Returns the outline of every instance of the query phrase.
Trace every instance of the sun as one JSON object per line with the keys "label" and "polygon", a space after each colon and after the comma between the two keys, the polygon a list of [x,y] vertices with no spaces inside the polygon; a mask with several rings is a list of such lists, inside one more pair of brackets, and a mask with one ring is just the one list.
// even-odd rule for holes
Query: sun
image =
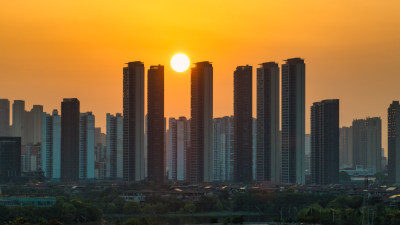
{"label": "sun", "polygon": [[190,65],[190,61],[188,57],[185,54],[179,53],[173,56],[170,63],[172,68],[177,72],[182,72],[186,71],[189,67]]}

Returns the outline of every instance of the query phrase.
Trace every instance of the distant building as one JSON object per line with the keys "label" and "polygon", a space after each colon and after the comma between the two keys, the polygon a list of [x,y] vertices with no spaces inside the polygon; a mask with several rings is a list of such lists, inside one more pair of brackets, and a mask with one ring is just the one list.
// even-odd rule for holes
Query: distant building
{"label": "distant building", "polygon": [[311,134],[305,134],[305,168],[306,172],[311,172]]}
{"label": "distant building", "polygon": [[21,142],[22,144],[26,144],[25,137],[25,128],[24,130],[25,122],[25,113],[26,115],[25,108],[25,101],[21,100],[15,100],[12,106],[12,136],[17,137],[21,137]]}
{"label": "distant building", "polygon": [[184,181],[186,178],[186,165],[187,153],[190,148],[190,120],[187,120],[186,117],[179,117],[178,121],[174,118],[169,118],[168,144],[168,159],[169,157],[168,164],[168,176],[170,180],[177,181]]}
{"label": "distant building", "polygon": [[123,67],[123,116],[124,120],[123,125],[123,179],[126,181],[139,181],[144,179],[145,175],[144,137],[144,85],[145,81],[144,74],[144,63],[137,61],[127,63],[127,67]]}
{"label": "distant building", "polygon": [[252,162],[253,154],[252,141],[253,143],[252,134],[253,127],[252,124],[252,66],[238,66],[234,72],[234,182],[243,182],[248,183],[253,180],[252,169]]}
{"label": "distant building", "polygon": [[107,170],[106,175],[107,179],[115,180],[123,178],[123,118],[121,114],[117,113],[115,116],[107,113],[107,142],[106,140],[107,145],[106,149],[107,153],[106,160],[107,161],[106,166]]}
{"label": "distant building", "polygon": [[164,120],[164,66],[159,65],[157,66],[151,66],[148,72],[148,118],[148,134],[147,138],[148,160],[147,168],[148,174],[148,180],[160,183],[164,182],[165,175],[165,171],[164,138],[164,127],[165,129]]}
{"label": "distant building", "polygon": [[348,127],[343,127],[339,129],[339,165],[341,169],[347,168],[351,168],[353,167],[352,162],[353,164],[353,131],[352,126]]}
{"label": "distant building", "polygon": [[339,99],[333,99],[314,103],[311,109],[311,182],[314,184],[324,185],[331,184],[335,184],[339,183]]}
{"label": "distant building", "polygon": [[16,177],[21,177],[21,137],[0,137],[0,179],[4,182],[8,181]]}
{"label": "distant building", "polygon": [[29,112],[30,116],[29,115],[29,120],[31,120],[32,128],[28,131],[32,133],[32,138],[31,143],[36,144],[40,143],[42,140],[42,129],[43,121],[42,123],[43,115],[43,106],[41,105],[33,105],[33,107],[31,111]]}
{"label": "distant building", "polygon": [[55,180],[59,180],[61,177],[61,118],[57,110],[53,110],[52,115],[46,114],[48,113],[43,113],[43,118],[42,120],[43,124],[42,126],[43,132],[41,145],[42,169],[44,172],[45,177]]}
{"label": "distant building", "polygon": [[213,181],[213,68],[210,62],[201,62],[195,63],[195,67],[191,68],[191,147],[187,154],[187,163],[186,167],[187,171],[187,180],[191,183],[196,183],[209,182]]}
{"label": "distant building", "polygon": [[79,177],[80,173],[79,169],[80,141],[80,103],[78,99],[74,98],[65,98],[61,104],[61,181],[66,182],[75,182],[79,181]]}
{"label": "distant building", "polygon": [[399,184],[400,182],[400,125],[400,106],[399,101],[393,101],[391,105],[389,106],[388,111],[388,178],[391,183]]}
{"label": "distant building", "polygon": [[279,67],[277,63],[273,62],[269,62],[260,64],[260,68],[257,68],[257,147],[256,180],[257,182],[270,181],[280,181],[281,161],[281,153],[279,143],[280,139],[279,134]]}
{"label": "distant building", "polygon": [[95,116],[90,112],[80,113],[79,146],[79,180],[91,180],[95,178],[95,173],[94,175],[95,169]]}
{"label": "distant building", "polygon": [[227,116],[220,118],[214,118],[214,131],[214,145],[213,149],[214,153],[213,160],[214,158],[214,181],[233,181],[234,179],[234,143],[234,120],[233,116]]}
{"label": "distant building", "polygon": [[10,103],[8,99],[0,99],[0,136],[9,136],[11,135],[9,129],[10,131]]}
{"label": "distant building", "polygon": [[353,121],[352,125],[353,135],[353,168],[359,166],[365,169],[375,169],[376,173],[382,172],[381,157],[382,159],[381,150],[382,146],[381,143],[381,120],[378,116],[373,118],[359,119]]}
{"label": "distant building", "polygon": [[282,160],[281,158],[282,167],[281,174],[282,182],[287,183],[292,183],[305,184],[305,128],[305,64],[303,59],[297,58],[287,59],[285,64],[282,65],[282,124]]}
{"label": "distant building", "polygon": [[33,145],[31,144],[27,144],[29,145],[25,145],[21,146],[21,160],[22,172],[34,172],[38,171],[42,168],[41,161],[41,148],[40,144]]}
{"label": "distant building", "polygon": [[252,118],[252,168],[253,180],[256,181],[256,175],[257,153],[257,120],[256,118]]}

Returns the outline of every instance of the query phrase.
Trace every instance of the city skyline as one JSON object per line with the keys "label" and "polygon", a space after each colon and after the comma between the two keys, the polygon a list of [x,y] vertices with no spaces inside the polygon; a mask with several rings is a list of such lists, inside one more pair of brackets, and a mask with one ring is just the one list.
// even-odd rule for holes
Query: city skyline
{"label": "city skyline", "polygon": [[[265,61],[275,61],[281,64],[283,59],[301,56],[308,62],[306,96],[306,118],[310,117],[309,108],[313,102],[331,98],[341,98],[341,117],[340,126],[350,126],[354,118],[360,118],[380,116],[384,125],[388,121],[385,109],[397,97],[396,84],[400,79],[397,75],[396,63],[399,58],[399,28],[398,1],[370,2],[361,5],[356,2],[341,1],[306,4],[312,1],[300,2],[268,2],[260,1],[256,4],[250,4],[203,1],[196,7],[192,7],[192,3],[167,2],[150,3],[141,3],[134,7],[131,3],[106,3],[101,1],[96,4],[73,2],[66,3],[43,1],[39,3],[18,4],[13,2],[4,3],[0,13],[3,34],[0,38],[0,47],[5,54],[0,55],[0,77],[7,77],[7,81],[0,84],[3,94],[2,98],[26,100],[28,109],[34,104],[45,105],[44,111],[60,110],[59,102],[65,97],[78,97],[82,103],[82,111],[91,111],[98,116],[98,125],[105,129],[107,113],[122,113],[122,101],[120,69],[123,62],[139,59],[144,60],[146,69],[155,64],[167,65],[171,56],[177,52],[186,53],[192,61],[210,60],[214,65],[214,104],[214,118],[233,114],[233,84],[233,79],[230,75],[237,65],[248,64],[254,66]],[[176,73],[166,65],[165,117],[190,116],[190,72]],[[387,129],[383,129],[383,146],[387,152]],[[208,9],[209,17],[205,18],[198,13]],[[144,11],[159,15],[151,18],[145,16]],[[236,32],[240,27],[247,27],[247,32]],[[291,37],[290,32],[297,32],[296,37]],[[311,131],[307,121],[306,132]],[[287,25],[292,27],[291,31],[286,30]],[[253,101],[253,116],[256,110]],[[20,13],[13,13],[17,7]],[[56,10],[44,10],[50,7]],[[255,89],[252,97],[255,101]],[[106,89],[108,94],[102,95]],[[237,14],[242,20],[236,19]],[[187,16],[187,21],[181,20]]]}

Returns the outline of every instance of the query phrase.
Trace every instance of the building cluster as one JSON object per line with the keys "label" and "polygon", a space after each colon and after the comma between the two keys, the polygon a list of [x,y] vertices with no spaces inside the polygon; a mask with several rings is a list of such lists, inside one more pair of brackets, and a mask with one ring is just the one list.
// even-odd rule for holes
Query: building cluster
{"label": "building cluster", "polygon": [[[252,66],[238,66],[234,72],[234,115],[217,118],[213,118],[213,65],[207,61],[195,63],[191,70],[191,116],[166,119],[164,115],[164,65],[151,66],[147,71],[147,115],[145,115],[145,67],[141,61],[129,62],[123,69],[123,112],[106,115],[106,135],[95,127],[95,116],[90,112],[80,112],[80,100],[73,98],[64,98],[61,104],[61,115],[56,109],[50,114],[43,112],[43,106],[34,105],[31,111],[25,111],[25,101],[15,100],[12,106],[12,123],[10,127],[10,102],[6,99],[0,99],[0,178],[5,179],[21,176],[23,172],[40,172],[51,181],[78,182],[101,180],[120,181],[140,181],[145,180],[161,183],[167,181],[183,181],[193,184],[213,182],[260,183],[267,181],[275,183],[324,185],[339,183],[339,171],[368,170],[375,174],[385,171],[386,165],[381,142],[381,118],[355,119],[351,127],[339,127],[339,99],[329,99],[313,103],[311,107],[311,134],[305,134],[305,64],[302,58],[287,59],[281,66],[274,62],[261,63],[256,70],[256,92],[257,118],[253,118],[253,70]],[[400,183],[400,148],[400,104],[395,100],[388,109],[388,170],[390,182]]]}

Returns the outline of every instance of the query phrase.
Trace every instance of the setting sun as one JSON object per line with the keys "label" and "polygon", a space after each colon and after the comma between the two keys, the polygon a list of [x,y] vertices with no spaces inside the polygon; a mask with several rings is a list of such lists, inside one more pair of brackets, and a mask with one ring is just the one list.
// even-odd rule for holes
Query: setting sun
{"label": "setting sun", "polygon": [[177,72],[183,72],[187,70],[190,64],[190,60],[189,59],[185,54],[180,53],[175,55],[174,55],[171,60],[171,67]]}

